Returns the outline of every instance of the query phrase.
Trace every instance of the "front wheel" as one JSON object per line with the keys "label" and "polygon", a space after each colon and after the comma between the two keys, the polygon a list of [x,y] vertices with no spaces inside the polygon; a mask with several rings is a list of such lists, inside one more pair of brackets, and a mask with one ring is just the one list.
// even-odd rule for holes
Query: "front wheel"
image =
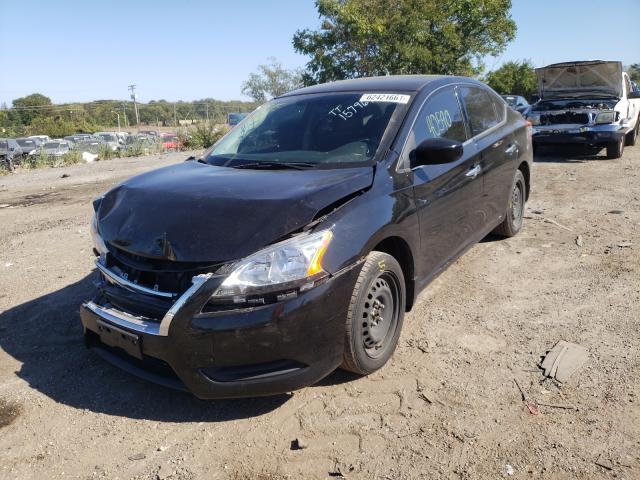
{"label": "front wheel", "polygon": [[636,143],[637,139],[640,129],[640,117],[636,120],[636,125],[634,129],[626,135],[625,142],[626,146],[634,146]]}
{"label": "front wheel", "polygon": [[367,256],[353,291],[346,322],[345,341],[345,349],[341,368],[362,375],[367,375],[384,366],[394,352],[398,342],[403,322],[406,298],[406,292],[403,272],[395,258],[385,253],[374,251]]}
{"label": "front wheel", "polygon": [[495,228],[492,233],[506,237],[511,237],[516,235],[520,230],[522,226],[526,199],[526,184],[524,176],[521,170],[517,170],[513,182],[511,193],[503,222]]}
{"label": "front wheel", "polygon": [[607,154],[608,159],[617,159],[622,157],[624,149],[625,143],[625,136],[622,136],[618,141],[612,142],[608,144],[606,148]]}

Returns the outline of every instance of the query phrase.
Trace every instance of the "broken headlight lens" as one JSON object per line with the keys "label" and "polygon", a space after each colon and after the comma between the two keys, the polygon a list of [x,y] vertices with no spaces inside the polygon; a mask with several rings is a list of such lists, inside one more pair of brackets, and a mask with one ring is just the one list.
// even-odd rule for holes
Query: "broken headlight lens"
{"label": "broken headlight lens", "polygon": [[97,217],[95,212],[91,221],[91,235],[93,242],[94,247],[97,252],[101,255],[105,255],[107,253],[107,249],[106,245],[103,240],[98,231],[97,224]]}
{"label": "broken headlight lens", "polygon": [[598,124],[602,124],[613,123],[615,120],[615,112],[613,111],[609,111],[605,112],[601,112],[596,115],[595,123]]}
{"label": "broken headlight lens", "polygon": [[329,229],[316,233],[300,235],[268,247],[250,256],[236,264],[233,270],[213,295],[214,298],[225,297],[233,297],[270,292],[302,287],[310,288],[317,279],[325,277],[326,273],[322,267],[322,259],[332,239],[332,233]]}

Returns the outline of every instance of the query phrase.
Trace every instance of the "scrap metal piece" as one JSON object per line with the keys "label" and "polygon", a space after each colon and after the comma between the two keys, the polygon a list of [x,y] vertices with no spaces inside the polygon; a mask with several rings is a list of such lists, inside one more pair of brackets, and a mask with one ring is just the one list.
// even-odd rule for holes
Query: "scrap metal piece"
{"label": "scrap metal piece", "polygon": [[564,341],[559,341],[546,355],[540,366],[544,371],[544,376],[554,378],[560,382],[566,382],[570,376],[587,362],[588,358],[588,350],[577,344]]}

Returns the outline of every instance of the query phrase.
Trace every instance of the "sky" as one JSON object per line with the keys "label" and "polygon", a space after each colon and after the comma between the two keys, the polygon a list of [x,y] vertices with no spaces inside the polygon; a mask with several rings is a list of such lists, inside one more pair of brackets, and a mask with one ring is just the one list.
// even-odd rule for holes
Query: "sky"
{"label": "sky", "polygon": [[[291,41],[296,29],[317,28],[319,20],[313,0],[247,0],[219,1],[191,0],[172,1],[164,0],[0,0],[0,66],[0,101],[10,105],[12,99],[37,92],[47,95],[56,103],[102,99],[128,99],[127,85],[136,84],[139,101],[144,102],[151,100],[242,99],[241,84],[258,65],[267,62],[268,57],[276,57],[287,68],[303,67],[307,58],[294,52]],[[625,64],[640,62],[640,0],[514,0],[511,14],[518,27],[517,37],[500,56],[485,58],[486,67],[491,70],[510,60],[529,59],[537,66],[563,61],[590,59],[620,60]]]}

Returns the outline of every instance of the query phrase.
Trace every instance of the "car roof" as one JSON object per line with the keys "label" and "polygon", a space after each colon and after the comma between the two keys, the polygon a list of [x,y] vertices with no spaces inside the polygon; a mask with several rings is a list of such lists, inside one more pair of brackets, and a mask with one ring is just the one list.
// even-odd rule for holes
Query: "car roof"
{"label": "car roof", "polygon": [[480,82],[467,77],[462,77],[442,75],[393,75],[389,76],[382,76],[343,80],[306,87],[285,94],[281,97],[306,94],[337,92],[360,91],[383,91],[416,92],[420,91],[430,84],[436,83],[440,85],[459,82],[469,82],[481,85]]}

